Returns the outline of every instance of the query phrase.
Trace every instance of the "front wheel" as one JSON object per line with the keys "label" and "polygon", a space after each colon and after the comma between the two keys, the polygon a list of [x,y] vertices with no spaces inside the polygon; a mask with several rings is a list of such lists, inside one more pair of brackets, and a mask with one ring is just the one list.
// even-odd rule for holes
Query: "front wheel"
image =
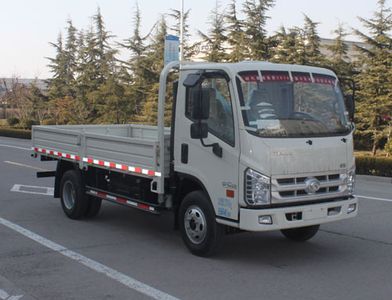
{"label": "front wheel", "polygon": [[220,245],[224,230],[222,225],[216,223],[214,209],[207,195],[201,191],[194,191],[186,195],[181,204],[179,211],[179,222],[182,238],[188,249],[195,255],[205,257],[213,255],[218,249]]}
{"label": "front wheel", "polygon": [[302,242],[306,241],[310,239],[316,235],[319,229],[320,225],[314,225],[312,226],[303,227],[297,228],[287,229],[281,230],[282,234],[287,238],[294,241],[298,242]]}

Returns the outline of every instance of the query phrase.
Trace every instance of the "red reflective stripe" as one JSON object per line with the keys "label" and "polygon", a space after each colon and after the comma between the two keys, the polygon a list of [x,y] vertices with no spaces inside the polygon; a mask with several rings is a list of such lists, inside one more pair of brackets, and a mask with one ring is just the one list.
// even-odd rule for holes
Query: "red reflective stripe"
{"label": "red reflective stripe", "polygon": [[138,206],[137,207],[144,210],[149,210],[149,207],[151,207],[145,204],[138,204]]}
{"label": "red reflective stripe", "polygon": [[[133,173],[144,174],[153,177],[157,176],[157,173],[155,171],[142,169],[141,167],[135,167],[121,164],[117,164],[113,162],[109,162],[109,167],[117,169],[118,165],[122,171],[124,171],[133,172],[128,169],[132,168],[134,169]],[[56,150],[41,149],[37,147],[34,147],[33,150],[40,153],[59,157],[73,160],[77,161],[81,161],[82,159],[81,157],[77,155],[59,152],[58,151],[56,156],[55,151]],[[87,163],[90,164],[95,164],[93,158],[82,158],[84,162],[87,159]],[[99,160],[98,159],[97,165],[101,166],[105,166],[105,161]],[[106,162],[106,167],[108,164],[108,162]]]}
{"label": "red reflective stripe", "polygon": [[97,196],[102,198],[106,198],[107,194],[105,193],[99,192],[98,191]]}
{"label": "red reflective stripe", "polygon": [[122,204],[126,204],[127,202],[127,200],[123,198],[116,198],[117,202],[121,203]]}

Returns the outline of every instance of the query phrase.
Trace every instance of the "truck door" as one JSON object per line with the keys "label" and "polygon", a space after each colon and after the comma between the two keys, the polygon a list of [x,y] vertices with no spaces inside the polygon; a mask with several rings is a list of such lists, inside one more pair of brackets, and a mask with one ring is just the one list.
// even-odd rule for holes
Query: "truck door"
{"label": "truck door", "polygon": [[191,175],[201,181],[207,190],[213,204],[217,217],[223,219],[238,220],[238,198],[239,192],[238,188],[239,149],[239,144],[237,120],[235,112],[236,103],[233,100],[234,91],[232,84],[222,74],[215,72],[207,73],[201,84],[203,89],[208,89],[210,94],[210,113],[208,121],[207,119],[209,133],[207,138],[202,140],[206,146],[217,142],[222,150],[222,157],[213,153],[212,147],[205,147],[199,139],[191,139],[190,132],[190,127],[193,122],[190,111],[190,98],[194,94],[191,88],[182,87],[179,99],[186,99],[179,104],[176,127],[176,171]]}

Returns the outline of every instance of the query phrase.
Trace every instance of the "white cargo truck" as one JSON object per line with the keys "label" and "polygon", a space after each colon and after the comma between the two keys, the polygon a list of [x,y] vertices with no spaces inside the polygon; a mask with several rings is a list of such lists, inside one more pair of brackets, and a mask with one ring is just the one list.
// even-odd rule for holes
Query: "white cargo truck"
{"label": "white cargo truck", "polygon": [[[358,201],[354,195],[355,163],[353,152],[353,125],[350,121],[354,108],[354,97],[343,97],[337,76],[330,70],[306,66],[274,64],[263,62],[219,63],[173,63],[167,65],[161,74],[158,110],[158,126],[124,125],[34,126],[32,137],[34,156],[40,156],[42,160],[58,160],[56,171],[37,173],[39,177],[55,176],[55,197],[60,198],[63,211],[71,219],[94,217],[98,214],[103,199],[155,214],[170,211],[174,212],[177,226],[186,245],[193,254],[204,256],[212,254],[218,247],[224,234],[233,231],[265,231],[280,230],[287,238],[297,241],[306,241],[316,234],[320,224],[351,218],[357,215]],[[171,128],[164,127],[164,114],[167,82],[169,73],[174,70],[180,78],[173,86],[174,95]]]}

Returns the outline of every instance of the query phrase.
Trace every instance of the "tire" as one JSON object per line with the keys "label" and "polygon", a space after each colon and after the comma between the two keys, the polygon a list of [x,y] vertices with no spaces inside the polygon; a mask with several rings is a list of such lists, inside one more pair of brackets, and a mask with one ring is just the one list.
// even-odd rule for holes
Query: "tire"
{"label": "tire", "polygon": [[64,212],[69,218],[77,220],[83,218],[85,215],[89,204],[88,197],[85,193],[82,177],[79,171],[75,170],[68,170],[63,176],[61,180],[60,187],[60,196],[62,208]]}
{"label": "tire", "polygon": [[313,226],[312,226],[297,228],[281,230],[282,234],[287,238],[293,241],[299,242],[303,242],[308,240],[315,236],[319,229],[320,225],[315,225]]}
{"label": "tire", "polygon": [[84,216],[87,218],[92,218],[96,217],[99,213],[101,208],[102,200],[102,199],[91,196],[88,196],[88,206]]}
{"label": "tire", "polygon": [[221,243],[224,232],[224,227],[216,222],[214,209],[207,195],[201,191],[193,191],[185,196],[180,206],[178,219],[182,238],[185,244],[192,254],[203,257],[207,257],[216,253]]}

